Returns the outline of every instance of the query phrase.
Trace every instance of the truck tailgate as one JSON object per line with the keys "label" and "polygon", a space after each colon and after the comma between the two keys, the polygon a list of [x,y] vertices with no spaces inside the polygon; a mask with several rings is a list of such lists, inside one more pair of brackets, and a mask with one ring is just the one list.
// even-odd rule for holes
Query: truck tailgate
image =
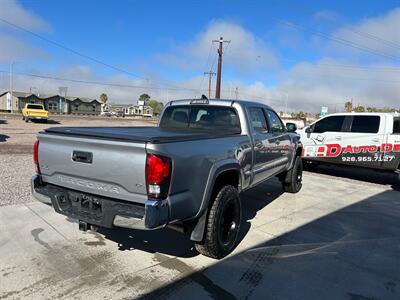
{"label": "truck tailgate", "polygon": [[47,113],[46,111],[36,110],[29,110],[28,113],[29,116],[32,117],[47,117]]}
{"label": "truck tailgate", "polygon": [[39,151],[39,163],[41,170],[43,181],[49,183],[79,191],[119,199],[140,203],[144,203],[147,198],[146,194],[145,177],[146,143],[137,143],[117,141],[113,141],[91,138],[72,137],[59,135],[41,133],[37,136],[40,142]]}

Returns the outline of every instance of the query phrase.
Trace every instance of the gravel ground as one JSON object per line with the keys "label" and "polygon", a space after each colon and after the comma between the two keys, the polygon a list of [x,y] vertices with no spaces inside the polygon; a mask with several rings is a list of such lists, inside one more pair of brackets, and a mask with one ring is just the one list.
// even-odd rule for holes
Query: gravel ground
{"label": "gravel ground", "polygon": [[[29,180],[34,172],[34,166],[31,155],[0,154],[0,179],[1,177],[0,186],[0,206],[32,202],[30,191],[30,185]],[[4,145],[0,145],[1,148]]]}
{"label": "gravel ground", "polygon": [[0,206],[26,203],[34,201],[31,197],[30,192],[30,179],[34,172],[34,165],[32,159],[32,149],[37,133],[49,127],[68,126],[148,126],[154,124],[154,121],[149,120],[135,119],[96,118],[92,117],[59,117],[50,120],[48,124],[44,123],[26,123],[18,116],[0,115]]}

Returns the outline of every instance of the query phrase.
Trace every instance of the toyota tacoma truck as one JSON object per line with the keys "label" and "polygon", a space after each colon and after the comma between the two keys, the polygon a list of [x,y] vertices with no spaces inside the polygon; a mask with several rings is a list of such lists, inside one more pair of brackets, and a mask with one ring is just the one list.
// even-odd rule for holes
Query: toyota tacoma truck
{"label": "toyota tacoma truck", "polygon": [[22,111],[23,119],[25,122],[29,122],[31,120],[40,120],[46,122],[47,122],[48,116],[48,111],[45,110],[43,105],[41,104],[26,104]]}
{"label": "toyota tacoma truck", "polygon": [[213,258],[223,258],[236,247],[241,217],[241,202],[238,194],[270,178],[278,176],[285,192],[296,193],[302,188],[302,146],[296,133],[294,124],[287,124],[287,129],[275,111],[268,106],[259,103],[243,101],[196,99],[169,102],[163,110],[157,127],[66,127],[50,128],[38,134],[34,147],[34,158],[36,173],[31,182],[33,196],[40,201],[53,206],[56,212],[79,220],[80,229],[85,230],[93,226],[110,228],[121,227],[136,229],[154,229],[168,226],[188,235],[200,253]]}
{"label": "toyota tacoma truck", "polygon": [[337,113],[326,116],[318,120],[302,130],[298,131],[304,148],[303,157],[306,163],[307,167],[313,167],[319,164],[334,164],[368,168],[388,172],[397,172],[400,181],[400,115],[395,113],[356,113]]}

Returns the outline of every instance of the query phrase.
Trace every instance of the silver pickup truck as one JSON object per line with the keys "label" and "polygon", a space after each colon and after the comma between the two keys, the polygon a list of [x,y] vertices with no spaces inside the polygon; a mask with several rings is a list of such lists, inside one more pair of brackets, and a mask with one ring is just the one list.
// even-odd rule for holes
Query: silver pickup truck
{"label": "silver pickup truck", "polygon": [[272,177],[277,176],[286,192],[297,193],[302,187],[301,143],[294,124],[289,124],[285,127],[276,112],[268,106],[259,103],[243,101],[201,99],[172,101],[165,106],[157,127],[65,127],[51,128],[39,133],[34,148],[34,158],[36,173],[31,182],[33,196],[40,201],[53,206],[56,212],[79,220],[79,226],[82,231],[92,227],[123,227],[137,229],[154,229],[168,226],[187,234],[196,244],[196,249],[202,254],[219,259],[230,253],[236,245],[241,219],[240,193]]}

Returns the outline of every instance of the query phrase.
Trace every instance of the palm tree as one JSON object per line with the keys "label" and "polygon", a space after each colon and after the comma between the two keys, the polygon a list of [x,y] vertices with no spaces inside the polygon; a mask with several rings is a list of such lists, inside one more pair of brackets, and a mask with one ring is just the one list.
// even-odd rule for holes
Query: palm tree
{"label": "palm tree", "polygon": [[347,101],[345,104],[345,111],[348,112],[352,112],[353,110],[353,108],[352,101]]}
{"label": "palm tree", "polygon": [[108,101],[108,97],[107,94],[103,93],[102,93],[99,98],[100,98],[100,101],[104,104]]}

